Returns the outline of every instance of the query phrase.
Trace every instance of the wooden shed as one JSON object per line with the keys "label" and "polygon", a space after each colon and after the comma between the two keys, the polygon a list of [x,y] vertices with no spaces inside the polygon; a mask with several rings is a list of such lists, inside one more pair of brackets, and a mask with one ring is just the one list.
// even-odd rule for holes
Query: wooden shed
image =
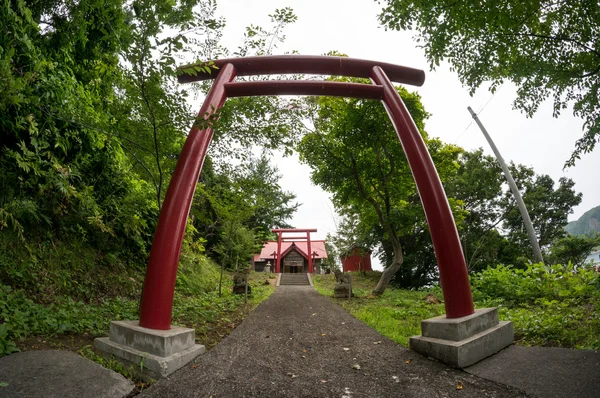
{"label": "wooden shed", "polygon": [[345,253],[347,254],[341,256],[343,271],[344,272],[372,271],[371,260],[371,251],[367,249],[359,247],[352,247]]}

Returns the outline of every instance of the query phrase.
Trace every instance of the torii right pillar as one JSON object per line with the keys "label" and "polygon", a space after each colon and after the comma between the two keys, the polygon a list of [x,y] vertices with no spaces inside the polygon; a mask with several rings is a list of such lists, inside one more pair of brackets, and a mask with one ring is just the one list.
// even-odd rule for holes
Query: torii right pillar
{"label": "torii right pillar", "polygon": [[[422,335],[411,337],[410,348],[415,351],[457,368],[467,367],[497,352],[513,343],[514,333],[512,322],[499,322],[497,308],[474,309],[463,254],[458,239],[458,235],[443,188],[422,138],[407,109],[391,82],[380,67],[374,66],[370,77],[375,84],[382,85],[384,92],[383,102],[400,140],[416,182],[425,210],[435,248],[439,266],[440,277],[447,311],[446,315],[422,321]],[[443,224],[454,228],[444,230],[434,230],[431,223],[435,217],[447,217]],[[431,206],[426,202],[439,200],[444,203]],[[429,180],[418,175],[423,172],[428,174]],[[441,267],[440,260],[446,262],[445,267]],[[444,255],[439,254],[439,250],[444,250]],[[447,305],[452,299],[452,306]]]}

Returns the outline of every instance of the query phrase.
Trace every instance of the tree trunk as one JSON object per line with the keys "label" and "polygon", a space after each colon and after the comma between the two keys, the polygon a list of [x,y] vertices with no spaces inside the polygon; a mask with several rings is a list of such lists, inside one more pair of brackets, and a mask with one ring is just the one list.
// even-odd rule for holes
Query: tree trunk
{"label": "tree trunk", "polygon": [[222,284],[224,268],[224,264],[223,261],[222,261],[220,273],[219,286],[219,298],[222,294]]}
{"label": "tree trunk", "polygon": [[391,239],[394,252],[394,261],[389,267],[384,270],[378,283],[372,292],[373,295],[380,296],[384,293],[394,275],[396,274],[401,267],[403,263],[403,257],[402,248],[399,242],[392,238]]}

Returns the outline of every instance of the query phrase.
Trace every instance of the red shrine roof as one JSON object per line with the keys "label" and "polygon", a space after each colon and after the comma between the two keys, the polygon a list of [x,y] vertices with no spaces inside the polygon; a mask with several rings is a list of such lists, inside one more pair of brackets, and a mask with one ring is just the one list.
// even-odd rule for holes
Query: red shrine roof
{"label": "red shrine roof", "polygon": [[[281,244],[281,254],[283,258],[294,246],[299,253],[305,258],[308,259],[307,252],[307,241],[283,241]],[[277,252],[277,241],[268,241],[263,247],[260,254],[256,254],[254,257],[254,261],[260,261],[273,260],[273,252]],[[322,259],[328,257],[325,247],[325,240],[311,240],[311,252],[316,252],[315,259]]]}

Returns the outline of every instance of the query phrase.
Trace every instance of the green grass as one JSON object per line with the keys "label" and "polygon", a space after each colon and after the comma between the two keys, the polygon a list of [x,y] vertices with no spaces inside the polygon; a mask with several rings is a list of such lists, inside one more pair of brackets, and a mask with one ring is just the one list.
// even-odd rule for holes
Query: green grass
{"label": "green grass", "polygon": [[[81,352],[83,347],[91,346],[95,337],[107,335],[110,320],[139,319],[139,303],[145,268],[139,264],[129,264],[118,258],[107,255],[74,239],[61,242],[56,240],[27,246],[4,231],[0,238],[0,357],[22,350],[58,348]],[[231,294],[231,273],[224,273],[222,296],[218,294],[220,271],[218,266],[196,250],[192,250],[184,245],[178,272],[173,309],[173,323],[195,328],[198,342],[210,348],[215,345],[232,331],[256,305],[266,298],[274,291],[274,287],[265,283],[269,275],[252,273],[250,278],[253,294],[245,305],[243,297]]]}
{"label": "green grass", "polygon": [[[535,265],[526,270],[499,267],[471,277],[476,308],[498,307],[500,319],[513,321],[517,344],[588,349],[600,349],[600,295],[598,275],[587,269],[574,273],[561,266],[551,268]],[[420,291],[411,291],[389,287],[381,298],[369,296],[371,291],[378,281],[380,273],[374,272],[364,275],[353,273],[353,286],[356,297],[349,301],[345,299],[332,299],[356,317],[386,336],[404,346],[408,346],[409,337],[421,334],[420,324],[422,320],[444,314],[444,304],[429,304],[424,299],[429,292],[442,301],[442,294],[439,288]],[[312,277],[318,293],[332,298],[335,281],[334,275],[320,275]]]}
{"label": "green grass", "polygon": [[[375,329],[385,336],[404,346],[408,346],[409,337],[420,334],[420,324],[421,320],[444,314],[443,304],[429,304],[423,300],[429,292],[388,288],[381,297],[370,297],[370,292],[376,284],[380,275],[379,271],[362,275],[353,273],[353,292],[355,296],[349,301],[345,299],[333,299],[354,316]],[[333,274],[312,276],[315,287],[319,293],[329,297],[333,296],[333,288],[335,284],[335,278]]]}

